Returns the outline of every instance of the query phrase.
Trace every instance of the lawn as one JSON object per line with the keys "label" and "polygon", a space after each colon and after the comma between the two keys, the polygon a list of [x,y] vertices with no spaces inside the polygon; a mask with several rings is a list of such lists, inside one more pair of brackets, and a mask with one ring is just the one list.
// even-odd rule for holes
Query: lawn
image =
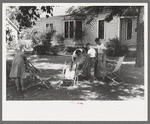
{"label": "lawn", "polygon": [[[75,87],[58,87],[58,82],[61,80],[62,76],[62,71],[64,64],[65,61],[71,59],[71,56],[57,55],[58,56],[50,55],[28,55],[28,60],[32,62],[37,68],[41,70],[44,76],[47,77],[51,76],[50,82],[51,80],[52,87],[49,89],[42,85],[38,85],[33,87],[30,87],[27,91],[23,93],[21,92],[17,92],[16,89],[14,80],[10,79],[7,79],[6,86],[7,95],[6,93],[7,100],[143,100],[144,98],[144,71],[142,67],[142,69],[136,68],[134,66],[135,62],[135,58],[131,58],[127,57],[122,64],[121,68],[120,75],[125,81],[125,82],[119,85],[108,85],[112,83],[109,83],[109,79],[105,79],[103,82],[99,81],[95,81],[92,83],[85,79],[81,78],[80,77],[79,84]],[[28,72],[26,73],[27,77],[25,83],[26,87],[33,82],[33,80]],[[13,58],[13,54],[7,54],[7,60],[8,66],[11,66],[12,58]]]}

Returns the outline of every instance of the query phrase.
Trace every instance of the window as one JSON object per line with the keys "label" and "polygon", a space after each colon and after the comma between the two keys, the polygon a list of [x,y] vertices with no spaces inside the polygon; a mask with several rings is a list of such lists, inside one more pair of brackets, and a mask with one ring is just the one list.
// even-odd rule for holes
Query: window
{"label": "window", "polygon": [[69,35],[68,32],[69,34],[68,28],[69,30],[68,22],[65,22],[65,38],[68,38],[69,36]]}
{"label": "window", "polygon": [[74,22],[72,20],[70,23],[70,38],[73,38],[74,36]]}
{"label": "window", "polygon": [[82,21],[76,21],[76,34],[75,32],[76,37],[81,38],[82,38]]}
{"label": "window", "polygon": [[53,23],[50,23],[50,28],[53,29]]}
{"label": "window", "polygon": [[98,22],[99,26],[98,32],[98,36],[100,39],[104,39],[104,20],[99,20],[99,24]]}
{"label": "window", "polygon": [[47,28],[53,29],[53,23],[47,23],[46,25],[46,29]]}
{"label": "window", "polygon": [[132,20],[133,19],[129,18],[127,20],[127,39],[131,39],[132,37]]}
{"label": "window", "polygon": [[50,27],[49,26],[49,24],[46,24],[46,28]]}
{"label": "window", "polygon": [[[82,34],[81,30],[82,32],[82,21],[65,21],[64,26],[64,37],[67,38],[74,38],[74,36],[80,33],[81,34]],[[76,28],[76,32],[75,30]]]}

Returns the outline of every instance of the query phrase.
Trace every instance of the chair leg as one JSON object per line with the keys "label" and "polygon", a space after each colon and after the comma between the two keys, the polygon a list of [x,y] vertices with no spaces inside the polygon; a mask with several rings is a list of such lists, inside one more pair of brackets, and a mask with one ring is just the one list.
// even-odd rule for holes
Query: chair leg
{"label": "chair leg", "polygon": [[117,75],[117,77],[114,73],[114,75],[118,78],[123,82],[125,81],[121,78],[121,77]]}
{"label": "chair leg", "polygon": [[47,85],[45,80],[44,82],[43,80],[43,84],[49,89],[51,87]]}
{"label": "chair leg", "polygon": [[78,86],[78,80],[79,80],[77,75],[77,82],[76,80]]}
{"label": "chair leg", "polygon": [[103,76],[102,81],[107,77]]}
{"label": "chair leg", "polygon": [[117,77],[113,78],[108,76],[106,77],[113,81],[113,83],[117,84],[121,84],[114,79],[119,78],[123,81],[125,81],[123,79],[119,77],[114,74],[113,75]]}

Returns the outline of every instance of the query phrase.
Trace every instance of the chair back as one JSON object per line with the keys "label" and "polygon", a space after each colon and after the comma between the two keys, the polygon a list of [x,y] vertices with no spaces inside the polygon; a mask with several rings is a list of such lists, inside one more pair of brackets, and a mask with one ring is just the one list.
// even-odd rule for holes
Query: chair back
{"label": "chair back", "polygon": [[119,70],[121,66],[125,56],[121,56],[123,57],[119,57],[115,67],[113,71],[111,72],[113,73]]}
{"label": "chair back", "polygon": [[[77,48],[73,53],[72,56],[72,60],[74,63],[74,57],[77,50],[80,50],[81,51],[83,56],[81,57],[83,57],[86,55],[86,51],[85,50],[81,48]],[[85,58],[81,58],[79,59],[83,59]]]}

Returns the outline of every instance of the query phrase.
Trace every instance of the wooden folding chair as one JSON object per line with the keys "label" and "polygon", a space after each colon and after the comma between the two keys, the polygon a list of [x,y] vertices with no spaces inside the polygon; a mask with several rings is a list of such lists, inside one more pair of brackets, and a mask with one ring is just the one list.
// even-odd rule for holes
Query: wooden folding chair
{"label": "wooden folding chair", "polygon": [[[120,84],[122,82],[124,82],[124,80],[114,73],[119,71],[119,75],[120,73],[120,69],[123,61],[125,57],[126,56],[121,56],[123,57],[118,57],[118,59],[116,60],[112,60],[106,59],[106,67],[102,67],[104,68],[100,71],[100,74],[104,75],[103,76],[103,81],[105,78],[106,77],[113,81],[113,83],[118,84]],[[117,78],[121,79],[121,82],[120,83],[117,81],[116,80]]]}
{"label": "wooden folding chair", "polygon": [[[42,74],[41,70],[37,69],[30,61],[27,61],[27,65],[26,63],[27,67],[27,70],[28,68],[30,75],[36,80],[34,82],[30,84],[27,88],[38,85],[43,85],[47,87],[48,88],[52,87],[51,86],[51,85],[50,81],[49,81],[51,77],[49,77],[45,78]],[[35,82],[38,80],[39,80],[39,82]]]}

